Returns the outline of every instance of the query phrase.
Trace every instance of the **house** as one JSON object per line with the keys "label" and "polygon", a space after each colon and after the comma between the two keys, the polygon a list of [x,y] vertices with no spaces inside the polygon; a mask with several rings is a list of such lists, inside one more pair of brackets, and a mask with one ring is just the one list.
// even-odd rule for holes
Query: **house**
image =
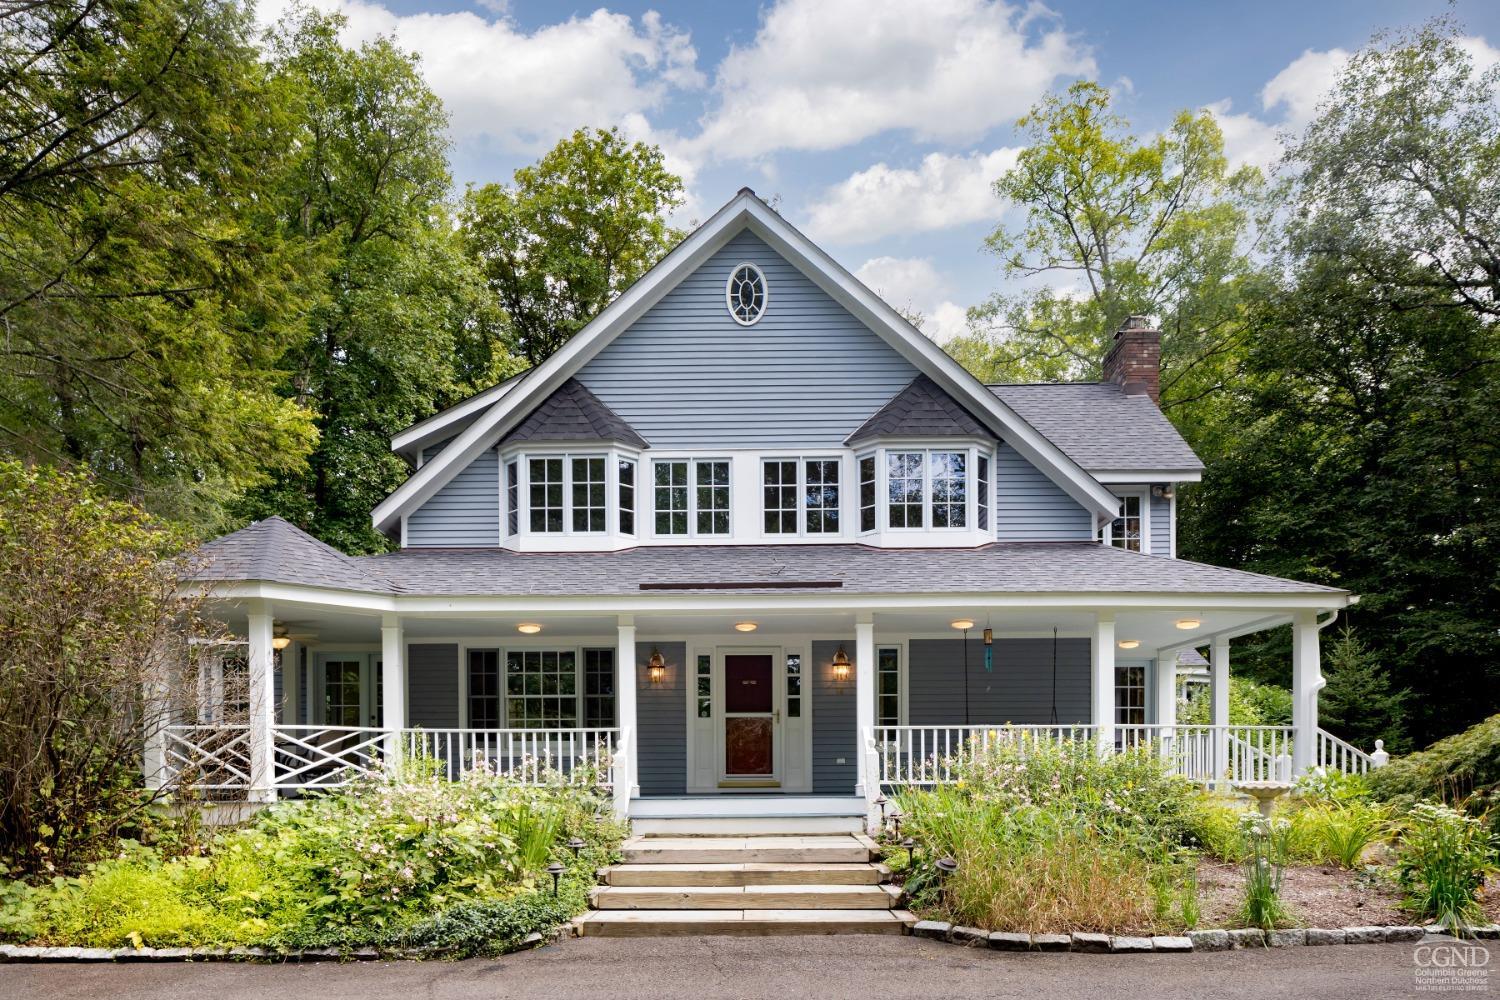
{"label": "house", "polygon": [[[391,443],[414,471],[371,515],[400,551],[356,559],[272,517],[205,545],[190,579],[243,642],[205,657],[205,691],[245,685],[237,718],[212,697],[151,740],[148,771],[261,801],[339,782],[418,749],[451,769],[550,765],[558,773],[607,781],[622,815],[733,811],[743,796],[850,802],[869,815],[884,787],[949,779],[942,758],[971,740],[1094,738],[1104,752],[1149,741],[1184,773],[1204,781],[1285,781],[1315,765],[1364,770],[1373,758],[1318,729],[1319,633],[1356,599],[1343,590],[1180,560],[1176,552],[1177,489],[1198,480],[1204,466],[1158,409],[1160,333],[1135,316],[1116,332],[1099,384],[985,385],[970,374],[746,188],[547,361],[397,434]],[[1229,727],[1227,716],[1230,639],[1290,624],[1295,717],[1290,727]],[[1213,726],[1176,726],[1177,655],[1208,648]]]}

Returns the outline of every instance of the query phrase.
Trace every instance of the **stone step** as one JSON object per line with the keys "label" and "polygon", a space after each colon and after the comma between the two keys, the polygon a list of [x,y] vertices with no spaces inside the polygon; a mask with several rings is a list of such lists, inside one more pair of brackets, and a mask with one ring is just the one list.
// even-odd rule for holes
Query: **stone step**
{"label": "stone step", "polygon": [[701,836],[768,835],[799,836],[863,832],[867,826],[864,815],[762,815],[758,816],[698,816],[633,818],[631,822],[632,833],[643,836]]}
{"label": "stone step", "polygon": [[692,886],[659,887],[655,886],[608,886],[596,888],[591,895],[591,904],[599,910],[872,910],[889,909],[899,900],[900,890],[893,886],[871,885],[750,885],[737,887]]}
{"label": "stone step", "polygon": [[713,935],[758,936],[785,935],[878,934],[900,935],[917,920],[910,912],[887,910],[831,910],[594,910],[577,919],[575,923],[581,936],[688,936]]}
{"label": "stone step", "polygon": [[612,866],[601,870],[600,875],[605,884],[612,886],[725,886],[768,885],[877,885],[888,880],[890,872],[885,865],[868,863],[789,864],[766,863],[666,864],[642,863]]}
{"label": "stone step", "polygon": [[828,835],[824,836],[676,837],[630,837],[622,847],[622,856],[627,863],[682,864],[733,864],[737,863],[802,864],[856,863],[872,861],[874,843],[860,835]]}

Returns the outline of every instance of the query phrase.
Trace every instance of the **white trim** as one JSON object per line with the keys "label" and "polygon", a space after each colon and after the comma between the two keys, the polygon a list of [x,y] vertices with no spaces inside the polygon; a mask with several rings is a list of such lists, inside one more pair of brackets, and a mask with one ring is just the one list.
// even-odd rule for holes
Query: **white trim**
{"label": "white trim", "polygon": [[[761,268],[752,261],[741,261],[731,268],[725,282],[725,295],[726,307],[733,321],[742,327],[750,327],[759,322],[765,315],[769,308],[770,300],[770,292],[769,281]],[[760,282],[762,301],[759,311],[749,320],[742,320],[737,313],[732,291],[734,279],[741,269],[747,268],[755,273]]]}
{"label": "white trim", "polygon": [[[1169,558],[1177,559],[1177,499],[1175,487],[1170,492],[1168,499],[1169,503]],[[1168,484],[1172,486],[1176,484]]]}
{"label": "white trim", "polygon": [[1091,474],[1100,484],[1134,484],[1148,482],[1152,483],[1201,482],[1201,470],[1193,469],[1144,469],[1142,470],[1090,470]]}
{"label": "white trim", "polygon": [[[424,449],[430,443],[437,439],[446,428],[468,416],[480,413],[515,388],[525,376],[524,372],[482,391],[469,398],[430,417],[411,425],[394,435],[391,440],[391,451],[399,453]],[[424,459],[420,464],[426,464]]]}
{"label": "white trim", "polygon": [[503,394],[434,459],[426,463],[372,511],[372,522],[377,531],[389,531],[401,513],[420,505],[480,453],[510,430],[538,400],[544,399],[735,234],[749,228],[970,411],[989,418],[1009,444],[1083,506],[1101,514],[1115,509],[1107,490],[946,353],[747,189],[736,196],[562,347],[519,382],[520,391]]}

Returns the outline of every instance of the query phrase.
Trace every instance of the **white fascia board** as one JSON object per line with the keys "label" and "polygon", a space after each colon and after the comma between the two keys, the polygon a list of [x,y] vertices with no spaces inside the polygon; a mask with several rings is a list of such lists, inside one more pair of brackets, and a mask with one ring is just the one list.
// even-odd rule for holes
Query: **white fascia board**
{"label": "white fascia board", "polygon": [[957,362],[827,254],[759,200],[751,199],[749,210],[752,231],[794,263],[800,263],[799,270],[944,389],[975,412],[985,414],[1005,431],[1005,440],[1084,507],[1102,515],[1116,516],[1118,499]]}
{"label": "white fascia board", "polygon": [[1148,469],[1146,470],[1091,470],[1092,476],[1099,482],[1105,484],[1195,483],[1200,482],[1202,477],[1202,469]]}
{"label": "white fascia board", "polygon": [[399,453],[415,451],[443,438],[455,424],[467,419],[472,419],[506,395],[522,381],[525,372],[487,389],[424,420],[410,426],[394,435],[391,440],[391,451]]}
{"label": "white fascia board", "polygon": [[521,381],[518,392],[508,393],[476,418],[447,448],[417,471],[371,512],[375,530],[386,532],[404,512],[421,504],[517,422],[529,403],[539,403],[603,348],[616,333],[625,329],[726,241],[730,224],[755,197],[742,193],[669,252],[666,257],[624,292],[568,342]]}

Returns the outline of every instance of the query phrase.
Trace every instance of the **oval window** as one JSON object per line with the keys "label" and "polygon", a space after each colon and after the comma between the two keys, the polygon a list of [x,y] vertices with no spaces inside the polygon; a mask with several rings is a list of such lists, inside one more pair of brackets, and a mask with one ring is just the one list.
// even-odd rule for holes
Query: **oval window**
{"label": "oval window", "polygon": [[757,266],[749,262],[739,264],[731,273],[726,288],[726,296],[729,312],[736,322],[746,326],[754,324],[763,315],[768,299],[768,290],[764,276]]}

